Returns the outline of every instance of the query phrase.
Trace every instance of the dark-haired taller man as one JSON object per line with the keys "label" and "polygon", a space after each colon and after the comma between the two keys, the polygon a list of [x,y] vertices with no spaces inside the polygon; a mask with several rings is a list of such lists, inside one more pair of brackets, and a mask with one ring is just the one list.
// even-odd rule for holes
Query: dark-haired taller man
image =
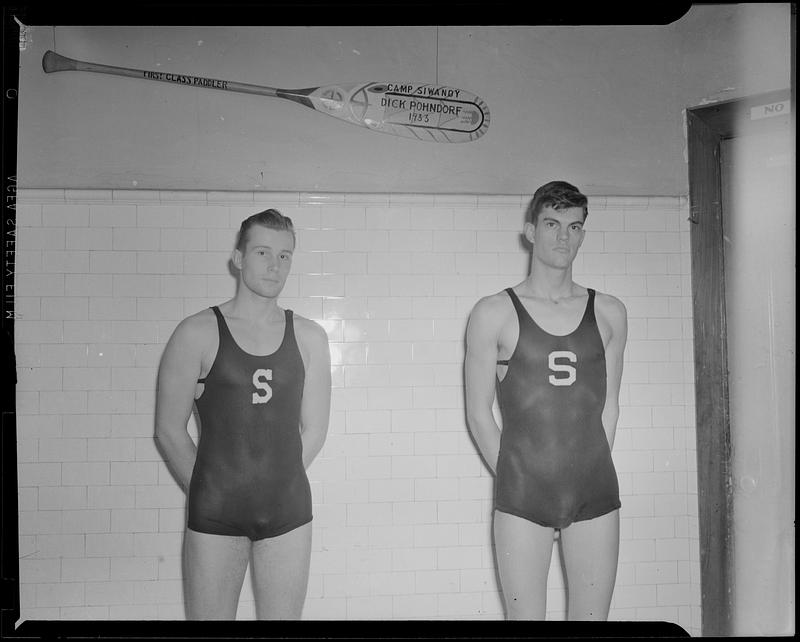
{"label": "dark-haired taller man", "polygon": [[[242,582],[250,562],[258,619],[299,619],[307,590],[311,544],[311,494],[306,469],[323,445],[329,421],[331,378],[327,335],[321,325],[278,307],[278,299],[290,270],[296,239],[291,220],[271,208],[243,220],[231,261],[239,273],[235,298],[184,319],[176,328],[164,351],[158,377],[155,436],[176,478],[188,494],[188,521],[184,542],[184,576],[187,619],[235,619]],[[200,417],[199,441],[196,447],[186,427],[194,404]]]}
{"label": "dark-haired taller man", "polygon": [[[569,183],[555,180],[538,188],[531,202],[523,231],[532,248],[530,276],[512,288],[479,300],[468,322],[465,367],[467,419],[482,456],[496,476],[493,526],[497,566],[508,619],[545,619],[547,579],[556,529],[560,532],[568,586],[568,620],[607,620],[616,574],[619,543],[619,490],[611,453],[619,411],[619,394],[628,321],[624,305],[616,298],[581,286],[572,280],[572,264],[584,238],[588,199]],[[501,432],[491,410],[497,393],[503,425]]]}

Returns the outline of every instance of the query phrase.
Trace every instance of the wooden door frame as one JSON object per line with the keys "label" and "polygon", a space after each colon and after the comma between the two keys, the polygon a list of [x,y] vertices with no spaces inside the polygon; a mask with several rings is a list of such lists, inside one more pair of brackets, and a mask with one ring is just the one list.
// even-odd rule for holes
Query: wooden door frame
{"label": "wooden door frame", "polygon": [[793,126],[794,100],[788,89],[687,110],[692,297],[693,304],[699,527],[700,547],[702,635],[723,636],[732,634],[732,517],[732,490],[726,318],[722,196],[720,147],[723,140],[769,129],[774,124],[774,118],[750,119],[751,108],[790,100]]}

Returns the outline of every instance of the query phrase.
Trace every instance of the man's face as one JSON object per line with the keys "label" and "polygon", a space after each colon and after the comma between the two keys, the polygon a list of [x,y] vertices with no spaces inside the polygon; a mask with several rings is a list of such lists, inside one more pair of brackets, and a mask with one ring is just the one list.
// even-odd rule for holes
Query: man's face
{"label": "man's face", "polygon": [[275,298],[280,294],[290,271],[294,246],[294,239],[291,231],[270,229],[260,225],[254,225],[248,231],[244,251],[234,250],[233,257],[234,264],[240,271],[242,284],[257,295],[269,298]]}
{"label": "man's face", "polygon": [[556,268],[565,268],[570,266],[574,260],[585,236],[585,232],[583,228],[584,214],[583,208],[579,207],[555,210],[551,207],[545,207],[539,214],[536,224],[526,223],[525,228],[525,236],[533,244],[533,257],[546,265]]}

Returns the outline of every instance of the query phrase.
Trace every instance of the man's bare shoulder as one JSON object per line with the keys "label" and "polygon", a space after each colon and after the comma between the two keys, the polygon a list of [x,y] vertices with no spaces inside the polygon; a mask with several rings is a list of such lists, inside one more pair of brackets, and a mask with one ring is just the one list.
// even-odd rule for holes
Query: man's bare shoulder
{"label": "man's bare shoulder", "polygon": [[597,315],[613,327],[618,328],[627,324],[627,311],[623,302],[615,296],[597,291],[595,299],[595,308]]}
{"label": "man's bare shoulder", "polygon": [[218,336],[215,316],[212,310],[206,309],[192,315],[182,320],[174,330],[165,348],[162,363],[162,368],[166,367],[172,371],[189,372],[196,374],[195,369],[212,359],[218,343]]}
{"label": "man's bare shoulder", "polygon": [[328,344],[328,335],[324,328],[317,322],[302,316],[295,313],[293,316],[296,336],[301,342],[313,345]]}
{"label": "man's bare shoulder", "polygon": [[616,297],[610,294],[600,292],[596,292],[595,305],[603,311],[616,316],[620,315],[625,316],[627,313],[624,303]]}
{"label": "man's bare shoulder", "polygon": [[513,311],[509,296],[503,291],[483,297],[475,304],[470,314],[470,325],[478,329],[485,331],[498,331],[507,320],[509,316]]}
{"label": "man's bare shoulder", "polygon": [[507,314],[510,309],[510,299],[508,295],[504,290],[499,292],[482,297],[473,307],[472,314],[494,316]]}
{"label": "man's bare shoulder", "polygon": [[183,319],[176,327],[173,333],[171,341],[179,341],[185,344],[194,344],[201,349],[208,340],[213,339],[217,331],[217,323],[215,314],[209,307]]}

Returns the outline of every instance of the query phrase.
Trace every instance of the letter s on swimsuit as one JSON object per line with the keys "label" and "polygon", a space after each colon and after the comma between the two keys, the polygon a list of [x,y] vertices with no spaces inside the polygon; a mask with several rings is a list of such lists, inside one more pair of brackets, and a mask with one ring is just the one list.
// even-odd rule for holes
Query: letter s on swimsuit
{"label": "letter s on swimsuit", "polygon": [[567,359],[573,363],[577,363],[577,356],[572,351],[552,351],[548,357],[548,362],[550,370],[557,372],[565,372],[570,373],[565,377],[557,377],[551,374],[548,378],[551,385],[558,386],[568,386],[573,384],[576,380],[577,373],[575,368],[570,365],[556,363],[555,359]]}
{"label": "letter s on swimsuit", "polygon": [[272,369],[257,369],[254,373],[252,378],[253,384],[256,388],[265,394],[261,394],[257,392],[252,394],[252,404],[267,403],[272,397],[272,390],[267,382],[272,380]]}

